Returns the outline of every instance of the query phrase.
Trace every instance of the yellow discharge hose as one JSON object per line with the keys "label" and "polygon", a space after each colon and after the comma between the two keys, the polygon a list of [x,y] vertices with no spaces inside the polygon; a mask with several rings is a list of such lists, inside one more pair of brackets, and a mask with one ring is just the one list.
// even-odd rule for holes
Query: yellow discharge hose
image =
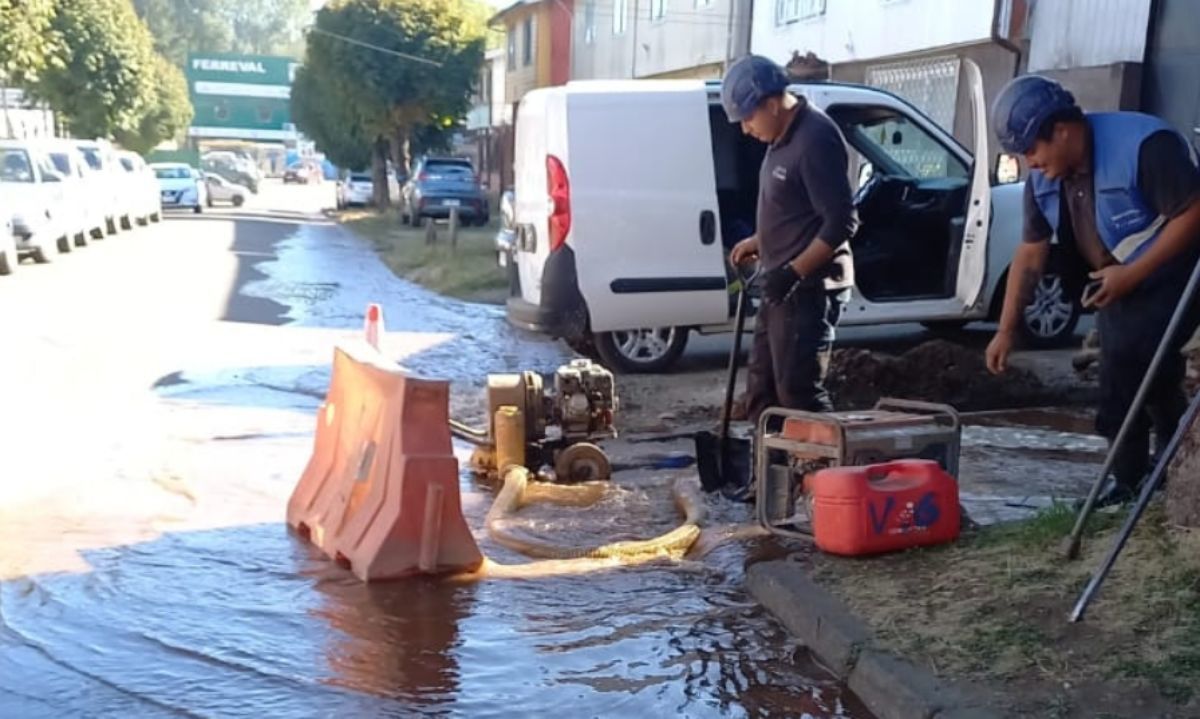
{"label": "yellow discharge hose", "polygon": [[[680,558],[688,551],[700,536],[700,527],[705,511],[698,481],[693,478],[679,478],[672,487],[675,505],[684,517],[683,523],[675,529],[652,539],[616,542],[588,548],[563,547],[548,542],[515,535],[501,525],[504,519],[525,505],[539,501],[572,506],[587,506],[599,500],[605,489],[604,485],[561,486],[530,482],[530,473],[525,467],[511,466],[504,472],[504,485],[485,518],[488,535],[503,546],[538,559],[561,560],[611,560],[615,564],[629,564],[630,560],[647,561],[657,558]],[[499,566],[489,562],[488,573]]]}

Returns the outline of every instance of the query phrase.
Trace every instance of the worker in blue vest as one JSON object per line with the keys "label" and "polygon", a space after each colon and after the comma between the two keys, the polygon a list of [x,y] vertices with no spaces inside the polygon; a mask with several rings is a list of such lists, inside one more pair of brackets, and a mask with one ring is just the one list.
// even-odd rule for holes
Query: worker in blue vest
{"label": "worker in blue vest", "polygon": [[[1190,145],[1170,125],[1155,117],[1135,112],[1083,113],[1071,93],[1053,80],[1030,74],[1008,82],[993,105],[993,123],[1003,150],[1024,156],[1031,172],[1025,187],[1023,240],[1013,257],[999,328],[986,351],[988,370],[998,374],[1006,369],[1020,317],[1033,296],[1047,262],[1053,235],[1064,249],[1074,248],[1089,268],[1091,281],[1084,303],[1097,309],[1101,349],[1100,398],[1095,427],[1111,442],[1121,427],[1200,254],[1200,177]],[[1156,453],[1170,440],[1187,405],[1182,385],[1186,362],[1179,351],[1195,331],[1200,315],[1193,304],[1153,382],[1145,404],[1115,460],[1113,474],[1100,500],[1107,505],[1130,500],[1148,471],[1151,453],[1150,428],[1154,430]]]}

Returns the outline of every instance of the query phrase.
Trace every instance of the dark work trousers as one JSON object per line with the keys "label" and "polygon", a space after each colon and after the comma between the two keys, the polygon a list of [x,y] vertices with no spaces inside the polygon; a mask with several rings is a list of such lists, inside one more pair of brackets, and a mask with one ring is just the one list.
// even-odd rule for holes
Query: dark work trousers
{"label": "dark work trousers", "polygon": [[800,289],[783,303],[777,304],[764,300],[759,308],[748,367],[747,388],[748,419],[756,424],[765,408],[774,407],[820,412],[833,410],[832,402],[824,385],[838,322],[849,295],[849,290],[828,291],[822,288]]}
{"label": "dark work trousers", "polygon": [[[1127,296],[1099,311],[1098,320],[1101,347],[1100,380],[1100,402],[1096,419],[1096,430],[1111,442],[1118,434],[1185,288],[1196,260],[1195,256],[1185,256],[1174,261],[1154,274]],[[1195,332],[1200,317],[1194,300],[1160,365],[1143,406],[1114,461],[1113,474],[1118,482],[1131,489],[1136,488],[1150,469],[1150,429],[1154,429],[1156,453],[1164,447],[1175,431],[1188,403],[1182,387],[1186,366],[1181,350]]]}

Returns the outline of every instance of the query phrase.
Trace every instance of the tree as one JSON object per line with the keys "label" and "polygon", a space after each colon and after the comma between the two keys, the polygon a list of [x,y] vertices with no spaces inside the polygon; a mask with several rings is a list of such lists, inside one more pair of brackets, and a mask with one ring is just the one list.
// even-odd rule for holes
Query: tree
{"label": "tree", "polygon": [[410,141],[419,129],[453,124],[469,110],[471,92],[482,60],[485,40],[485,16],[470,0],[334,0],[318,13],[314,31],[309,34],[305,65],[328,78],[315,83],[318,87],[334,88],[336,100],[348,103],[358,121],[355,129],[370,140],[375,149],[374,163],[376,200],[381,206],[387,203],[385,175],[388,143],[392,143],[403,164],[407,164]]}
{"label": "tree", "polygon": [[54,12],[53,0],[0,0],[0,88],[10,81],[22,83],[36,78],[38,72],[45,68],[56,38],[49,32]]}
{"label": "tree", "polygon": [[156,48],[176,65],[183,67],[190,53],[233,53],[298,56],[303,48],[303,28],[310,18],[307,0],[133,0],[137,13],[146,23],[154,37]]}
{"label": "tree", "polygon": [[57,0],[52,29],[62,40],[55,65],[44,71],[33,89],[34,93],[46,101],[68,122],[74,135],[87,137],[110,137],[119,131],[134,132],[154,102],[153,79],[153,45],[149,32],[137,17],[129,0]]}
{"label": "tree", "polygon": [[185,67],[189,53],[196,52],[221,53],[234,51],[234,35],[226,9],[229,0],[133,0],[135,10],[147,25],[154,39],[156,49],[178,67]]}
{"label": "tree", "polygon": [[144,154],[166,140],[178,139],[190,124],[194,114],[188,93],[187,82],[182,71],[162,55],[155,54],[152,59],[152,97],[133,130],[117,129],[116,138],[125,148]]}
{"label": "tree", "polygon": [[232,48],[234,52],[253,54],[278,54],[295,56],[298,47],[302,48],[303,29],[311,17],[308,0],[258,0],[252,3],[241,0],[232,0],[227,3],[225,14],[233,30],[234,36]]}
{"label": "tree", "polygon": [[326,85],[330,75],[302,65],[297,71],[291,90],[291,114],[294,122],[321,150],[333,164],[353,170],[362,170],[370,166],[372,159],[372,139],[357,112],[341,95],[338,87]]}

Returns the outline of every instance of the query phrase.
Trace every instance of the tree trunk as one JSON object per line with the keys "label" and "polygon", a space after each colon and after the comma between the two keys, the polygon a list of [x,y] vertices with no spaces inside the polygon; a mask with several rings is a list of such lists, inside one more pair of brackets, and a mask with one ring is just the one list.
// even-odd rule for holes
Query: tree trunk
{"label": "tree trunk", "polygon": [[[1200,528],[1200,421],[1193,421],[1186,431],[1182,442],[1168,469],[1167,506],[1168,519],[1172,524]],[[1195,392],[1200,368],[1200,339],[1194,337],[1183,352],[1188,359],[1188,374],[1185,384],[1191,392]]]}
{"label": "tree trunk", "polygon": [[410,134],[408,127],[402,126],[397,128],[393,140],[396,166],[402,170],[405,177],[407,177],[411,171],[410,142],[409,138]]}
{"label": "tree trunk", "polygon": [[388,172],[388,156],[389,142],[381,136],[376,140],[372,157],[373,197],[376,207],[382,210],[388,208],[391,200],[389,191]]}

